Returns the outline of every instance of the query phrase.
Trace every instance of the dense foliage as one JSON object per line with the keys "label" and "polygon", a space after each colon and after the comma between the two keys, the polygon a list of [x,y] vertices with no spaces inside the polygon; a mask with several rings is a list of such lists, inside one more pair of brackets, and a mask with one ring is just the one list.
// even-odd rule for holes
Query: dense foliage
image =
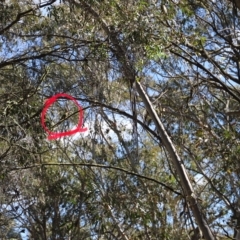
{"label": "dense foliage", "polygon": [[[173,143],[185,169],[190,183],[197,197],[197,204],[215,239],[240,239],[240,146],[240,112],[239,108],[240,100],[240,12],[237,1],[159,0],[69,0],[61,1],[6,0],[0,2],[0,203],[0,239],[58,240],[101,239],[154,239],[197,240],[203,237],[183,186],[181,178],[142,97],[135,89],[134,82],[141,83]],[[84,109],[84,127],[88,127],[88,132],[50,141],[41,125],[40,116],[45,100],[55,94],[63,92],[76,98]],[[60,99],[48,110],[46,125],[55,132],[73,128],[77,124],[78,114],[76,106],[65,99]]]}

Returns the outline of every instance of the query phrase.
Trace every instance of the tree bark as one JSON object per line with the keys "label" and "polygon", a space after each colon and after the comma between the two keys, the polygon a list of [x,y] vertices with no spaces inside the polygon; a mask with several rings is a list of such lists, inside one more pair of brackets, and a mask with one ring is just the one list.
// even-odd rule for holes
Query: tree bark
{"label": "tree bark", "polygon": [[236,9],[237,7],[239,11],[240,9],[240,0],[230,0],[236,7]]}
{"label": "tree bark", "polygon": [[143,101],[146,108],[148,112],[155,124],[160,134],[163,144],[166,148],[172,160],[172,162],[177,172],[180,179],[181,184],[184,190],[184,193],[192,211],[197,223],[203,234],[206,240],[214,240],[215,238],[202,214],[198,205],[197,199],[195,195],[190,182],[187,175],[186,170],[182,161],[178,155],[176,150],[162,123],[152,105],[147,95],[144,91],[140,83],[136,81],[136,88],[138,93]]}

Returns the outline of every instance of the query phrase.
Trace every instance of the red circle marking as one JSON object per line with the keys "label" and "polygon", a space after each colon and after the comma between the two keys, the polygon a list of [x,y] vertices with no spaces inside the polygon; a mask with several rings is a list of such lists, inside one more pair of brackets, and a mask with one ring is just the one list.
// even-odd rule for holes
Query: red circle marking
{"label": "red circle marking", "polygon": [[[78,132],[83,132],[87,131],[87,128],[82,128],[83,122],[83,110],[76,100],[76,99],[67,94],[63,93],[59,93],[50,98],[46,100],[43,110],[41,114],[41,123],[46,132],[49,134],[48,138],[49,140],[56,139],[61,137],[70,135],[74,134]],[[63,97],[71,100],[77,105],[79,112],[79,120],[78,124],[75,129],[69,131],[63,132],[52,132],[46,127],[45,122],[46,113],[49,107],[60,97]]]}

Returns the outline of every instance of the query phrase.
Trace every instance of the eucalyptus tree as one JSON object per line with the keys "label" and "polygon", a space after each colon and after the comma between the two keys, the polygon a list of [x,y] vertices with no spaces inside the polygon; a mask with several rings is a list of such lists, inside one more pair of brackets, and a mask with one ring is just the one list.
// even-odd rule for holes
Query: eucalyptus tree
{"label": "eucalyptus tree", "polygon": [[[97,31],[89,16],[85,16],[83,11],[79,10],[80,19],[73,13],[74,8],[63,5],[51,5],[57,1],[50,1],[43,4],[30,6],[24,1],[10,1],[3,4],[2,13],[3,20],[1,32],[2,48],[2,60],[1,64],[2,78],[2,110],[3,114],[1,119],[2,139],[1,157],[2,163],[2,193],[6,199],[3,204],[8,204],[9,211],[22,228],[27,228],[31,238],[40,238],[45,239],[72,236],[78,234],[79,225],[76,218],[76,225],[73,226],[75,216],[71,214],[75,206],[70,204],[72,200],[64,188],[70,184],[63,176],[58,184],[58,176],[51,168],[34,171],[28,171],[36,165],[41,166],[52,160],[51,155],[55,146],[44,140],[45,136],[40,125],[39,116],[44,98],[48,97],[58,91],[67,91],[76,95],[78,99],[88,102],[91,107],[99,106],[95,116],[101,116],[109,124],[116,134],[122,148],[124,158],[130,168],[127,173],[136,177],[141,177],[136,166],[129,145],[135,150],[135,145],[130,141],[126,141],[119,132],[117,125],[103,111],[103,106],[128,117],[133,118],[126,110],[121,110],[115,105],[124,104],[124,99],[110,99],[113,106],[103,102],[114,93],[119,92],[119,84],[103,84],[99,78],[98,83],[90,78],[96,78],[96,73],[101,73],[99,77],[106,78],[117,60],[108,52],[108,42],[101,36],[101,29]],[[93,146],[90,153],[96,162],[106,161],[106,156],[98,156],[97,140],[104,137],[102,132],[98,132],[97,128],[99,119],[95,119],[94,132],[91,138]],[[104,204],[106,200],[101,204],[108,208],[108,213],[112,215],[108,224],[113,224],[107,230],[113,235],[112,227],[116,226],[116,237],[128,238],[125,232],[118,224],[122,216],[117,220],[109,205]],[[147,234],[158,236],[157,229],[157,216],[154,215],[154,232],[139,230],[143,238]],[[69,213],[64,216],[56,215],[65,211],[61,205],[67,195]],[[60,164],[63,159],[72,160],[67,157],[54,154],[55,162]],[[146,183],[140,182],[147,191],[143,197],[150,195],[150,190]],[[133,227],[127,234],[131,236],[137,235]],[[130,208],[130,219],[136,218],[132,208]],[[86,234],[92,235],[102,224],[100,225]],[[122,91],[126,104],[128,91]],[[84,28],[83,33],[75,30],[81,27],[80,22]],[[144,220],[145,228],[149,228],[146,224],[151,218],[147,215],[148,220]],[[128,229],[130,225],[125,222],[124,229]],[[57,179],[53,182],[54,188],[51,184],[51,178]],[[151,214],[155,214],[155,209],[151,207]],[[105,141],[112,148],[113,143]],[[97,210],[92,209],[91,216]],[[137,185],[136,179],[132,184]],[[78,194],[74,190],[74,197]],[[135,197],[141,193],[134,193]],[[71,184],[76,185],[72,179]],[[59,173],[64,175],[64,170]],[[105,192],[100,193],[105,197]],[[63,153],[65,148],[61,146]],[[97,178],[99,173],[95,173]],[[81,234],[85,231],[81,229]]]}
{"label": "eucalyptus tree", "polygon": [[[200,238],[201,232],[196,228],[198,224],[206,239],[211,239],[230,230],[225,223],[231,210],[238,223],[237,190],[237,173],[232,171],[237,169],[237,125],[232,126],[233,117],[237,123],[238,89],[232,82],[238,83],[238,16],[234,5],[229,1],[212,2],[206,1],[81,1],[69,0],[65,1],[49,1],[37,4],[33,1],[8,1],[1,4],[1,91],[2,110],[1,121],[1,139],[2,187],[9,183],[8,189],[3,193],[7,199],[12,214],[21,227],[25,227],[33,239],[49,239],[66,238],[77,239],[81,233],[83,238],[134,239],[173,239],[178,233],[179,239]],[[40,124],[39,118],[44,100],[57,92],[67,92],[81,102],[85,110],[85,123],[89,126],[88,140],[85,136],[51,143],[47,141]],[[60,128],[73,126],[76,122],[77,115],[73,106],[64,124],[60,120],[60,114],[64,113],[63,104],[59,101],[50,112],[47,124]],[[195,184],[195,177],[204,177],[206,182]],[[231,158],[229,165],[219,159]],[[225,205],[230,211],[222,211]]]}
{"label": "eucalyptus tree", "polygon": [[[174,166],[177,171],[187,201],[191,206],[196,220],[204,235],[208,239],[215,239],[208,225],[200,211],[196,196],[189,181],[184,165],[182,164],[179,156],[176,151],[174,146],[161,121],[158,117],[148,97],[144,91],[139,81],[140,76],[138,76],[135,64],[139,65],[139,49],[144,50],[144,47],[151,45],[154,41],[146,43],[141,40],[145,40],[146,36],[141,39],[141,31],[137,33],[139,39],[134,38],[135,29],[142,23],[138,10],[143,14],[146,12],[146,6],[150,6],[148,2],[141,2],[138,4],[133,4],[132,7],[133,14],[125,15],[124,23],[129,22],[129,26],[133,26],[135,27],[134,31],[128,27],[116,29],[115,25],[114,23],[112,28],[112,22],[117,21],[111,17],[111,27],[109,22],[109,18],[104,17],[105,6],[102,4],[96,3],[97,9],[95,6],[84,1],[76,2],[78,1],[69,1],[69,3],[74,5],[79,8],[83,8],[86,12],[94,18],[95,22],[103,30],[111,45],[112,50],[120,66],[119,66],[123,76],[126,80],[131,88],[135,85],[136,89],[144,103],[147,110],[154,122],[160,135],[161,139],[171,158]],[[123,11],[129,3],[123,4],[123,8],[118,2],[114,2],[111,7],[109,3],[108,12],[112,10],[118,18],[123,16]],[[131,49],[131,44],[127,44],[129,41],[129,37],[135,44],[137,39],[137,42],[143,45],[138,47],[138,54],[135,54],[135,45]],[[133,103],[133,111],[136,115],[135,105]],[[163,37],[161,39],[167,36],[163,33]],[[154,38],[150,38],[150,40],[155,40]],[[155,20],[154,24],[158,23]]]}
{"label": "eucalyptus tree", "polygon": [[[200,157],[202,164],[208,164],[215,167],[215,172],[211,167],[207,168],[203,171],[200,165],[196,165],[209,184],[210,190],[219,202],[214,206],[218,206],[219,218],[223,213],[227,216],[231,213],[232,221],[231,225],[235,231],[234,236],[237,240],[240,238],[238,229],[239,223],[239,195],[236,185],[238,180],[238,174],[231,171],[227,166],[231,167],[231,163],[235,157],[235,149],[238,148],[238,132],[239,80],[239,11],[236,5],[228,1],[222,1],[215,3],[207,1],[197,2],[189,1],[190,10],[186,15],[179,15],[175,25],[181,28],[179,41],[172,41],[172,47],[170,51],[175,55],[174,62],[171,67],[166,63],[165,70],[176,79],[183,79],[191,85],[189,89],[190,95],[186,98],[189,109],[189,116],[196,111],[198,112],[192,120],[197,129],[195,130],[201,142],[196,146],[204,146],[206,141],[208,146],[211,143],[211,151],[207,146],[202,149],[204,156]],[[198,154],[193,154],[191,158],[198,158]],[[214,139],[216,144],[210,142]],[[238,169],[237,164],[233,169]],[[209,110],[205,109],[208,104]]]}

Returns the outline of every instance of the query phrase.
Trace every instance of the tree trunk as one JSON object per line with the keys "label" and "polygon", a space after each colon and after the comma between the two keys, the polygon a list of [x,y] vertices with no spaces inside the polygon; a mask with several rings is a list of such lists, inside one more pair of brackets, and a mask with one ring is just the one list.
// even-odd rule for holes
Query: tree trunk
{"label": "tree trunk", "polygon": [[182,161],[178,155],[174,146],[165,129],[156,112],[153,108],[151,103],[148,97],[144,91],[140,83],[136,81],[136,88],[138,93],[143,101],[146,108],[148,112],[155,124],[160,134],[161,139],[169,154],[172,160],[173,164],[176,169],[180,179],[181,184],[184,190],[184,193],[192,211],[195,218],[199,227],[204,235],[205,239],[210,240],[214,240],[215,238],[212,233],[200,210],[193,190],[190,182],[187,175],[186,170],[184,166]]}
{"label": "tree trunk", "polygon": [[239,11],[240,9],[240,0],[231,0],[231,1],[236,7],[236,9],[237,7]]}

